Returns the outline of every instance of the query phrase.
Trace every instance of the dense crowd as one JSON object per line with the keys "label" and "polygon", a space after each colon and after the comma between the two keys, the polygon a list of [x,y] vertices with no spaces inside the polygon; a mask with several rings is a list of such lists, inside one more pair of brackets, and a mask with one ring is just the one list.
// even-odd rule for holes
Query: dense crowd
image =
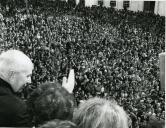
{"label": "dense crowd", "polygon": [[[22,50],[31,58],[35,66],[32,77],[33,83],[32,89],[42,83],[48,81],[61,81],[63,76],[67,76],[70,68],[74,68],[75,70],[76,83],[74,91],[74,95],[78,103],[91,97],[97,96],[104,97],[108,99],[115,99],[128,113],[132,121],[133,128],[141,128],[152,118],[165,119],[165,101],[164,92],[160,90],[159,67],[159,53],[164,51],[165,32],[164,31],[164,17],[150,13],[136,12],[100,7],[93,7],[77,8],[70,10],[65,10],[68,8],[50,8],[44,9],[39,7],[33,8],[31,6],[28,15],[25,10],[17,9],[15,15],[11,16],[4,16],[1,20],[1,30],[0,46],[1,50],[5,50],[13,48]],[[3,12],[7,11],[6,7]]]}

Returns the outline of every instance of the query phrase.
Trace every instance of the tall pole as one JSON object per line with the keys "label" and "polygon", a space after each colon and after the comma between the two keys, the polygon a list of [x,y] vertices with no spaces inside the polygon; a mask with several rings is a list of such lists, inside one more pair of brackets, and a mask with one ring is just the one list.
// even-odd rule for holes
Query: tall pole
{"label": "tall pole", "polygon": [[28,15],[29,13],[29,9],[28,0],[24,0],[24,1],[26,5],[26,11]]}
{"label": "tall pole", "polygon": [[160,65],[160,89],[164,91],[165,89],[165,60],[166,52],[161,53],[159,54],[159,58],[160,62],[159,61]]}

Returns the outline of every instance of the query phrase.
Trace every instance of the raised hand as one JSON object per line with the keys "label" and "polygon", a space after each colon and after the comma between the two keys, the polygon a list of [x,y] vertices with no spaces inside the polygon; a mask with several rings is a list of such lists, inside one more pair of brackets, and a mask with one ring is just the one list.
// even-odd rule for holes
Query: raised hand
{"label": "raised hand", "polygon": [[70,93],[72,93],[74,88],[75,80],[74,69],[70,69],[70,70],[69,74],[68,79],[65,77],[63,77],[62,86],[63,87]]}

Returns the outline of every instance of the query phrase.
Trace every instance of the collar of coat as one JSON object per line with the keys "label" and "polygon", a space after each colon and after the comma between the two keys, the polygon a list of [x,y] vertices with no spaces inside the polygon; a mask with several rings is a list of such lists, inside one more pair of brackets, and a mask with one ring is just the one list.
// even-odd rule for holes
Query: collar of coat
{"label": "collar of coat", "polygon": [[0,95],[11,94],[15,94],[15,93],[12,88],[10,84],[1,78],[0,79]]}

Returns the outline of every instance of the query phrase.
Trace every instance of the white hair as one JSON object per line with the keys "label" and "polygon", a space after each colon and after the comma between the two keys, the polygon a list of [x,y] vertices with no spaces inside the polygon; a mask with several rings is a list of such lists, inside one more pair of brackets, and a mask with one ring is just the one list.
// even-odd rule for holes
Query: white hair
{"label": "white hair", "polygon": [[99,98],[92,98],[80,104],[79,107],[74,114],[74,121],[78,127],[79,128],[128,128],[128,124],[127,115],[123,108],[118,105],[115,101],[110,101],[105,99]]}
{"label": "white hair", "polygon": [[27,70],[25,69],[32,68],[33,70],[33,64],[29,57],[27,56],[22,52],[18,50],[9,50],[0,54],[0,75],[1,79],[2,77],[6,79],[8,79],[10,71],[11,72],[22,72]]}

